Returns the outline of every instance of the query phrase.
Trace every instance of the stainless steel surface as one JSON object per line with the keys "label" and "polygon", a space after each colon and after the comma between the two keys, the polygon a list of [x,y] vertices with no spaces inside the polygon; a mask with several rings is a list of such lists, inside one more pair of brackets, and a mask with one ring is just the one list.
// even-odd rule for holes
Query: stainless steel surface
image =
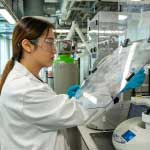
{"label": "stainless steel surface", "polygon": [[99,150],[115,150],[115,149],[112,144],[112,133],[114,132],[101,132],[99,133],[90,133],[90,134],[96,145],[98,149]]}

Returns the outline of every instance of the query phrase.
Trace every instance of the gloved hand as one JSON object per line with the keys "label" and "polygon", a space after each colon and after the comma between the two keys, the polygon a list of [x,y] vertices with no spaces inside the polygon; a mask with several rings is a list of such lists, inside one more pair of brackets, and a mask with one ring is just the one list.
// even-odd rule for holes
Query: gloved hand
{"label": "gloved hand", "polygon": [[82,92],[81,88],[77,90],[75,96],[76,99],[79,99],[82,95],[83,97],[83,92]]}
{"label": "gloved hand", "polygon": [[81,90],[79,85],[73,85],[69,87],[67,91],[67,96],[68,94],[69,98],[76,97],[78,100],[82,95],[81,94]]}
{"label": "gloved hand", "polygon": [[140,87],[143,83],[145,78],[145,74],[144,71],[145,71],[143,67],[129,80],[129,81],[121,91],[121,92],[125,92],[131,89],[134,89]]}

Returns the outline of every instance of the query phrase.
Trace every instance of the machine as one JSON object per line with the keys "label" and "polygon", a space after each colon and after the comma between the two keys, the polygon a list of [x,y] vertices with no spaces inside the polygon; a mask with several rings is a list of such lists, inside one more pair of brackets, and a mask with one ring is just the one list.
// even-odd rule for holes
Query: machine
{"label": "machine", "polygon": [[[150,50],[149,43],[145,40],[139,40],[141,41],[136,41],[126,47],[121,46],[117,49],[110,55],[102,59],[97,66],[97,71],[89,77],[84,86],[82,87],[83,91],[88,93],[96,97],[97,99],[96,108],[99,113],[97,113],[95,117],[94,115],[89,122],[88,127],[93,129],[104,130],[112,130],[116,128],[121,122],[127,119],[130,105],[130,101],[126,101],[131,99],[131,92],[123,93],[123,95],[119,96],[120,102],[115,104],[112,101],[112,97],[116,96],[116,92],[117,93],[122,90],[125,86],[127,82],[126,77],[133,71],[141,70],[140,69],[143,65],[147,63],[150,57]],[[144,91],[148,91],[146,90],[145,89],[145,83],[144,86]]]}
{"label": "machine", "polygon": [[[123,121],[127,119],[128,114],[130,105],[130,101],[123,101],[119,103],[118,103],[114,105],[115,104],[110,104],[112,105],[108,107],[106,106],[108,105],[104,105],[107,107],[104,108],[100,108],[98,109],[98,113],[96,115],[98,116],[94,116],[90,119],[93,121],[89,121],[89,124],[87,124],[87,127],[93,129],[104,131],[113,131],[116,127],[119,124]],[[95,118],[97,119],[92,119]],[[112,106],[113,105],[115,106]]]}
{"label": "machine", "polygon": [[[148,110],[143,112],[142,115],[142,117],[135,117],[127,120],[123,122],[115,129],[113,133],[112,140],[114,146],[116,150],[148,150],[150,147],[150,110],[149,108]],[[133,99],[132,97],[131,102],[136,104],[137,105],[145,105],[149,107],[150,107],[150,97],[146,96],[148,97],[134,98]]]}
{"label": "machine", "polygon": [[[90,23],[89,21],[89,26],[88,30],[91,40],[98,43],[98,50],[102,52],[105,46],[106,48],[105,52],[100,54],[100,60],[101,60],[97,66],[97,70],[89,79],[88,83],[83,89],[83,91],[89,93],[97,98],[98,104],[99,107],[97,109],[99,113],[95,116],[92,117],[93,119],[88,125],[89,128],[100,130],[110,130],[115,129],[118,124],[127,119],[130,104],[123,101],[130,100],[131,95],[134,95],[129,92],[124,94],[119,97],[121,103],[109,105],[111,103],[111,99],[115,97],[117,92],[121,91],[126,84],[128,75],[134,73],[147,63],[150,57],[150,44],[149,40],[145,39],[129,42],[128,38],[123,44],[115,50],[109,49],[112,48],[112,44],[119,44],[116,42],[118,41],[110,43],[109,38],[103,37],[103,41],[100,40],[100,36],[102,36],[101,29],[104,23],[105,29],[107,29],[106,22],[109,24],[109,22],[111,19],[114,24],[118,21],[118,14],[111,14],[108,22],[106,21],[105,23],[101,20],[109,19],[105,16],[104,19],[101,19],[103,15],[103,12],[100,12]],[[147,91],[144,84],[143,87],[139,89],[139,93],[142,91]],[[123,36],[119,36],[118,43],[121,40]],[[112,35],[113,39],[117,39],[116,36]],[[116,25],[116,30],[118,30],[118,25]],[[111,43],[109,48],[107,46]],[[132,35],[128,37],[134,37]],[[102,47],[100,44],[102,41]],[[108,52],[112,51],[112,53]],[[115,28],[111,29],[114,30]]]}

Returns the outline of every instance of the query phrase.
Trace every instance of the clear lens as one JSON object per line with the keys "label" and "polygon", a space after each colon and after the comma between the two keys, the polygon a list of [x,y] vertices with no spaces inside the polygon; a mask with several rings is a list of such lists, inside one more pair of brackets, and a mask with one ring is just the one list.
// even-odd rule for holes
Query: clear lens
{"label": "clear lens", "polygon": [[56,45],[56,41],[51,39],[45,39],[45,42],[51,47],[55,47]]}

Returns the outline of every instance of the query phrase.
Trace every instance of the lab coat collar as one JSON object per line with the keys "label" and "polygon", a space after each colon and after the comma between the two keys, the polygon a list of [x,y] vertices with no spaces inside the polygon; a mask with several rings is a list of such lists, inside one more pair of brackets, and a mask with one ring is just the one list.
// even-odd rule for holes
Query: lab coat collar
{"label": "lab coat collar", "polygon": [[39,79],[32,74],[26,67],[17,61],[15,61],[14,69],[15,71],[16,72],[22,76],[26,76],[30,77],[30,78],[35,80],[39,82],[41,82],[40,79]]}

